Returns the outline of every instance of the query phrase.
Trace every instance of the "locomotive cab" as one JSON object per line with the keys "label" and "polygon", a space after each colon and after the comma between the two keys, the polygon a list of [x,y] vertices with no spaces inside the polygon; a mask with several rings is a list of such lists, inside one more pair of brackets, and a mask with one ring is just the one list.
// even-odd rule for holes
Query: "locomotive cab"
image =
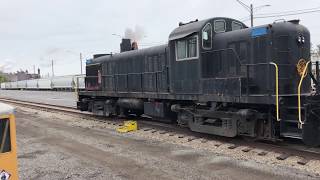
{"label": "locomotive cab", "polygon": [[199,94],[202,90],[200,84],[202,83],[200,79],[215,75],[220,71],[216,68],[220,66],[218,63],[214,50],[216,46],[214,40],[216,34],[248,28],[247,26],[239,21],[228,18],[218,18],[220,17],[199,21],[196,20],[186,24],[180,23],[180,26],[171,33],[169,37],[169,44],[170,52],[175,52],[170,54],[171,73],[172,77],[171,82],[172,92],[177,93]]}

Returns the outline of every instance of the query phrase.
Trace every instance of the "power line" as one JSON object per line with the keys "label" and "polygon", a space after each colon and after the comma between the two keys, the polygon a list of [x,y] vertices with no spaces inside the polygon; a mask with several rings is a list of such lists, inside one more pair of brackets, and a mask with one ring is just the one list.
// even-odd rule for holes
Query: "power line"
{"label": "power line", "polygon": [[254,16],[253,18],[254,11],[255,11],[264,7],[267,7],[272,6],[268,4],[259,6],[254,8],[253,5],[254,4],[247,5],[241,1],[240,0],[236,0],[239,4],[245,8],[250,14],[251,23],[251,27],[253,27],[253,22]]}
{"label": "power line", "polygon": [[245,21],[250,20],[250,16],[245,16],[247,17],[243,17],[238,20],[242,21]]}
{"label": "power line", "polygon": [[265,13],[255,14],[258,15],[266,16],[270,15],[274,15],[288,13],[299,13],[301,11],[307,11],[316,10],[320,8],[320,7],[315,7],[317,8],[311,8],[305,9],[295,10],[285,11],[279,12],[269,13]]}
{"label": "power line", "polygon": [[250,12],[250,7],[242,2],[243,1],[237,0],[236,0],[239,4],[243,6],[246,10]]}
{"label": "power line", "polygon": [[263,18],[278,17],[289,16],[302,14],[306,14],[311,13],[320,12],[320,9],[316,9],[318,10],[308,11],[303,12],[291,13],[282,14],[274,15],[259,16],[253,17],[259,19],[259,18]]}
{"label": "power line", "polygon": [[[290,11],[286,11],[274,13],[269,13],[257,14],[257,16],[253,18],[255,19],[256,18],[258,19],[265,18],[278,17],[289,16],[303,14],[319,12],[320,11],[320,7],[316,7],[318,8],[313,8],[305,9]],[[241,18],[240,21],[244,22],[250,20],[250,16],[248,16]],[[302,11],[304,12],[301,12]]]}

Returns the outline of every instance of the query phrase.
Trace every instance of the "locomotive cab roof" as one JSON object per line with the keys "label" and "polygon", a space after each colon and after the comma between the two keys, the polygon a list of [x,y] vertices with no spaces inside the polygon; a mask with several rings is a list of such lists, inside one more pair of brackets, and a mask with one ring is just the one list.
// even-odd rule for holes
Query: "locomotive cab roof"
{"label": "locomotive cab roof", "polygon": [[242,28],[241,29],[247,28],[247,26],[243,23],[240,21],[234,19],[223,17],[214,17],[216,18],[211,18],[203,20],[197,21],[199,20],[192,21],[188,23],[182,24],[184,23],[179,23],[179,27],[173,30],[169,36],[169,41],[170,41],[183,38],[195,33],[201,32],[205,25],[209,23],[211,23],[214,28],[215,23],[218,22],[224,22],[225,27],[225,31],[224,32],[232,31],[233,30],[232,25],[235,24],[240,25],[238,26]]}

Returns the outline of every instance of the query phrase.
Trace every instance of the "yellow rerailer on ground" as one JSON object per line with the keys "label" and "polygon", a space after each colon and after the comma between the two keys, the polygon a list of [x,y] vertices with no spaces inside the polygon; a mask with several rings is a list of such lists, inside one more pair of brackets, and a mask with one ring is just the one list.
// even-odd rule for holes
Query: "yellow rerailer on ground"
{"label": "yellow rerailer on ground", "polygon": [[132,131],[136,131],[138,129],[137,122],[135,121],[125,121],[123,126],[122,126],[118,128],[117,129],[118,132],[122,133],[126,133]]}
{"label": "yellow rerailer on ground", "polygon": [[15,117],[14,112],[14,108],[8,105],[1,103],[0,104],[0,180],[17,180],[18,178],[17,161],[17,155],[16,134]]}

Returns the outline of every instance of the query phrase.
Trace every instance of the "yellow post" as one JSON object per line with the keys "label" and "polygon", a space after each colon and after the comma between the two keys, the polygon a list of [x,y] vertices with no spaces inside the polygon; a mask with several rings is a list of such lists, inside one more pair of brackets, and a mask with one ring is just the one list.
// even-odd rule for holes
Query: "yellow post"
{"label": "yellow post", "polygon": [[311,61],[308,61],[305,65],[304,70],[303,68],[303,73],[301,75],[300,81],[298,87],[298,112],[299,126],[297,126],[301,129],[302,129],[302,125],[305,123],[302,121],[301,114],[301,88],[303,80],[304,79],[306,75],[306,71],[308,67],[308,66]]}
{"label": "yellow post", "polygon": [[78,77],[75,76],[76,79],[73,79],[74,83],[74,87],[76,99],[78,99],[78,95],[79,91],[78,93],[79,85],[79,81]]}
{"label": "yellow post", "polygon": [[[17,154],[16,135],[16,131],[15,118],[14,114],[6,115],[1,115],[0,113],[0,121],[8,121],[4,130],[5,131],[10,131],[10,142],[11,144],[10,151],[6,152],[2,152],[4,151],[3,147],[5,143],[4,144],[3,138],[1,142],[0,163],[0,178],[2,178],[10,176],[9,180],[18,180],[17,158]],[[5,138],[7,137],[2,137]]]}
{"label": "yellow post", "polygon": [[277,121],[280,121],[279,108],[279,83],[278,79],[279,73],[278,65],[276,63],[272,62],[269,63],[275,67],[275,72],[276,70],[275,74],[276,86],[276,117]]}

